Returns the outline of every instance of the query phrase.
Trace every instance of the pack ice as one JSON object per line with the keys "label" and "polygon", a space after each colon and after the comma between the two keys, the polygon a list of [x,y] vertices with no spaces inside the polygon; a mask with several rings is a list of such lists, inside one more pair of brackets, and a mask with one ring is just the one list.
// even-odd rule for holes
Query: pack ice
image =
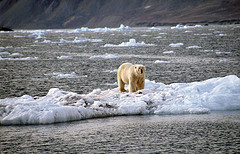
{"label": "pack ice", "polygon": [[168,85],[161,83],[156,83],[153,81],[146,80],[146,84],[145,89],[134,93],[119,93],[117,88],[103,91],[100,89],[96,89],[88,94],[79,94],[61,90],[57,88],[50,89],[46,96],[36,98],[28,95],[25,95],[21,97],[0,99],[0,125],[29,124],[45,124],[78,120],[101,117],[125,115],[131,115],[156,114],[160,115],[165,114],[201,114],[208,113],[214,110],[240,110],[240,79],[234,75],[229,76],[209,79],[201,82],[183,83],[175,83]]}

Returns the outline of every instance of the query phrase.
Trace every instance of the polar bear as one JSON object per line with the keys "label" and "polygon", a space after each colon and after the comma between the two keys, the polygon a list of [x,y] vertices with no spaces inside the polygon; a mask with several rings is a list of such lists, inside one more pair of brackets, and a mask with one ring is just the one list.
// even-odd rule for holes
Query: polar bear
{"label": "polar bear", "polygon": [[132,65],[134,64],[128,63],[124,63],[118,68],[117,77],[119,89],[119,92],[126,92],[126,90],[124,88],[125,84],[128,84],[129,86],[129,92],[135,92],[138,90],[144,89],[145,81],[145,75],[146,67],[142,65],[138,64]]}

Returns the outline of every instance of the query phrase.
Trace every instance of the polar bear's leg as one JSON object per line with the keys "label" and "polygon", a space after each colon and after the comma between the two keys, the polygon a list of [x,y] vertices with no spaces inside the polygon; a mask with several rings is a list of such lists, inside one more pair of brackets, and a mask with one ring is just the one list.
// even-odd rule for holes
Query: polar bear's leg
{"label": "polar bear's leg", "polygon": [[137,90],[145,89],[144,88],[145,84],[145,80],[144,82],[145,79],[142,79],[138,81],[137,86]]}
{"label": "polar bear's leg", "polygon": [[123,81],[119,78],[118,77],[118,82],[119,92],[126,92],[126,90],[124,88],[125,85]]}
{"label": "polar bear's leg", "polygon": [[136,83],[132,82],[133,81],[129,81],[129,92],[136,92]]}

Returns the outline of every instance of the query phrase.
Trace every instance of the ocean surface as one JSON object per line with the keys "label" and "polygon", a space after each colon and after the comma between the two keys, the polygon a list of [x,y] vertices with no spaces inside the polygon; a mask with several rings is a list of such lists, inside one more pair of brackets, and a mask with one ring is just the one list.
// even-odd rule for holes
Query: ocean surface
{"label": "ocean surface", "polygon": [[[1,118],[16,113],[13,106],[9,105],[13,99],[17,102],[24,100],[38,100],[42,97],[49,98],[49,89],[58,88],[65,91],[80,94],[88,94],[96,89],[107,90],[117,88],[117,69],[122,63],[127,62],[142,64],[147,67],[146,78],[157,83],[182,85],[179,83],[204,84],[204,80],[211,79],[213,84],[218,83],[216,78],[232,75],[240,77],[240,25],[211,25],[207,26],[174,27],[132,28],[122,26],[118,28],[106,28],[92,29],[88,28],[60,30],[16,30],[12,32],[0,32],[0,104],[0,109]],[[230,106],[231,110],[214,111],[208,110],[202,114],[188,114],[183,110],[178,114],[172,114],[119,116],[100,118],[101,117],[77,121],[44,125],[26,125],[0,126],[0,153],[50,153],[54,152],[73,153],[120,153],[124,152],[131,153],[157,153],[161,152],[172,153],[239,153],[240,135],[239,130],[240,126],[239,97],[239,88],[232,88],[236,95],[230,95],[226,97],[235,100],[218,104],[211,104],[210,106],[219,108],[223,105],[235,103],[236,110]],[[225,86],[221,86],[221,93],[217,93],[220,97],[224,91],[229,92],[225,89],[228,81],[224,81]],[[149,103],[150,92],[146,91]],[[196,107],[200,106],[194,102],[191,106]],[[145,95],[140,101],[146,101]],[[97,109],[105,105],[100,104]],[[35,114],[27,112],[30,116]],[[189,104],[184,98],[184,103]],[[212,83],[208,81],[208,87]],[[170,90],[167,94],[172,94]]]}
{"label": "ocean surface", "polygon": [[190,115],[164,115],[125,116],[105,118],[92,119],[80,121],[47,125],[12,126],[0,126],[0,132],[1,136],[0,141],[1,147],[1,153],[239,153],[240,151],[240,111],[233,111],[229,112],[214,112],[210,114]]}

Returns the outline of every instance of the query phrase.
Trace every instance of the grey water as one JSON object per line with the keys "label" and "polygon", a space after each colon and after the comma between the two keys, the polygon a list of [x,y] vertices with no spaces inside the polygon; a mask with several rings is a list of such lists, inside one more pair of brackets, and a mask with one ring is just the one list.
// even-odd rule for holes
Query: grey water
{"label": "grey water", "polygon": [[233,111],[231,112],[214,112],[210,114],[192,115],[170,115],[160,116],[156,115],[134,116],[127,116],[104,118],[94,119],[72,122],[47,125],[19,126],[8,126],[0,127],[0,132],[1,136],[0,141],[1,148],[1,153],[240,153],[240,111]]}
{"label": "grey water", "polygon": [[[56,33],[50,32],[41,33],[41,38],[37,39],[37,35],[25,32],[7,32],[0,33],[0,52],[17,53],[21,56],[1,55],[4,60],[0,60],[0,98],[18,97],[24,95],[39,96],[45,96],[50,88],[59,88],[63,90],[76,92],[82,94],[88,93],[95,89],[99,88],[103,90],[117,87],[116,69],[123,63],[127,62],[143,64],[147,67],[146,78],[167,84],[201,81],[211,78],[235,74],[240,78],[240,25],[211,25],[198,28],[184,29],[172,29],[168,27],[160,27],[156,30],[148,28],[133,28],[129,31],[117,31],[99,33],[89,32],[71,33],[63,32]],[[210,114],[198,115],[161,115],[129,116],[92,119],[74,122],[46,125],[14,126],[0,126],[0,153],[125,153],[225,153],[240,153],[240,135],[240,111],[229,111],[227,112],[211,112]],[[135,39],[138,43],[143,41],[147,44],[154,44],[154,46],[132,47],[102,47],[106,44],[118,44],[129,41],[129,39]],[[102,42],[87,41],[76,43],[60,43],[60,39],[73,41],[75,37],[82,39],[101,39]],[[90,59],[91,56],[101,55],[112,54],[119,57],[114,59]],[[75,72],[76,76],[68,78],[55,77],[50,75],[57,72],[68,74]],[[8,60],[3,58],[23,58],[25,57],[39,57],[38,60]],[[171,48],[170,43],[184,43],[179,47]],[[59,56],[71,56],[73,59],[58,59]],[[169,63],[155,63],[156,60],[166,61]],[[195,45],[201,48],[190,48]],[[44,44],[44,40],[52,41]]]}

